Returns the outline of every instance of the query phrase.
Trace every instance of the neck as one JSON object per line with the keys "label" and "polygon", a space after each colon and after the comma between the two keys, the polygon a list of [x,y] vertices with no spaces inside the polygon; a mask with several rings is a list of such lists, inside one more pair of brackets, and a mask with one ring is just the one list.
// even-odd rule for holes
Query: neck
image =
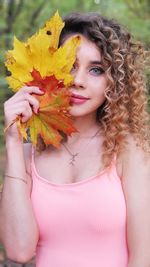
{"label": "neck", "polygon": [[68,145],[74,143],[75,143],[84,138],[90,138],[96,134],[99,129],[100,131],[100,126],[96,119],[91,118],[90,119],[88,115],[87,117],[77,118],[74,119],[74,125],[78,131],[78,132],[73,133],[69,138],[68,136],[67,143]]}

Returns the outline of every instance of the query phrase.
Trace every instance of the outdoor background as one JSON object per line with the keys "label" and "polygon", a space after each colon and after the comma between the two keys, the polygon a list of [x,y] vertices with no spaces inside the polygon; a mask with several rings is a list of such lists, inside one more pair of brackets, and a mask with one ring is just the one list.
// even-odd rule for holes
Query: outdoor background
{"label": "outdoor background", "polygon": [[[5,157],[3,126],[3,104],[5,100],[9,98],[12,94],[11,90],[8,87],[5,78],[7,74],[4,64],[5,58],[5,51],[12,48],[12,43],[14,35],[23,42],[40,28],[44,23],[47,20],[58,10],[60,15],[63,16],[68,13],[74,11],[86,12],[88,11],[92,12],[96,11],[111,18],[115,18],[127,29],[131,32],[133,37],[144,44],[146,49],[150,51],[150,0],[84,0],[0,0],[0,185],[2,182],[4,169]],[[22,264],[16,264],[5,258],[5,253],[1,244],[0,247],[0,266],[10,267],[19,266],[34,266],[34,259],[31,263],[20,265]],[[147,86],[150,94],[150,67],[146,72],[148,80]]]}

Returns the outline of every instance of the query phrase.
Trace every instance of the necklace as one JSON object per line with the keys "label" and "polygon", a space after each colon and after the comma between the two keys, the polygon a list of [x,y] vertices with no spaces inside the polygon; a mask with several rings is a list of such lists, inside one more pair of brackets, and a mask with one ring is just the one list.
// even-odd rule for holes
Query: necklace
{"label": "necklace", "polygon": [[[72,153],[70,149],[64,144],[62,142],[62,144],[66,150],[70,155],[71,156],[69,160],[69,164],[73,166],[74,164],[75,166],[76,157],[78,157],[78,156],[84,148],[81,150],[75,153]],[[90,139],[86,146],[86,149],[87,147],[91,141],[92,141],[94,137],[96,137],[100,130],[99,128],[97,132],[96,130],[96,132]]]}

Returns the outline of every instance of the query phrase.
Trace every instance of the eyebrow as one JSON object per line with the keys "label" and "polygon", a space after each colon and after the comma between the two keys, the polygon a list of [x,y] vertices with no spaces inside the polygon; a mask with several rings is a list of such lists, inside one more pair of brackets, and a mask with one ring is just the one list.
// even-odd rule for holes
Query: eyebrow
{"label": "eyebrow", "polygon": [[100,61],[90,61],[90,64],[97,65],[101,65],[103,63]]}
{"label": "eyebrow", "polygon": [[[102,62],[101,61],[93,60],[89,62],[89,64],[94,65],[102,65]],[[78,63],[78,59],[76,59],[77,64]]]}

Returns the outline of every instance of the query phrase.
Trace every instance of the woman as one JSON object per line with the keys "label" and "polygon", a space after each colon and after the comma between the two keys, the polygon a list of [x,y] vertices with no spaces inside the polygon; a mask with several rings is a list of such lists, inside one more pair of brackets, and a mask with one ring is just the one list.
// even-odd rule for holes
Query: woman
{"label": "woman", "polygon": [[[112,267],[150,267],[150,216],[149,212],[150,194],[150,165],[148,131],[147,127],[148,123],[145,102],[145,84],[142,73],[143,69],[142,63],[143,53],[142,47],[132,42],[130,36],[115,22],[99,15],[90,13],[91,14],[71,14],[65,18],[65,25],[60,38],[60,46],[73,35],[79,35],[82,40],[77,51],[76,61],[72,70],[74,81],[69,89],[71,93],[71,103],[70,112],[78,132],[67,138],[62,143],[60,149],[49,147],[41,149],[40,153],[29,144],[24,144],[20,138],[15,124],[8,129],[6,136],[7,165],[1,204],[1,235],[8,257],[18,262],[26,262],[36,253],[36,267],[58,266],[87,267],[95,266]],[[32,93],[43,94],[38,87],[24,87],[5,103],[5,120],[7,125],[18,115],[22,115],[22,122],[26,121],[32,116],[32,112],[38,113],[39,103],[32,95]]]}

